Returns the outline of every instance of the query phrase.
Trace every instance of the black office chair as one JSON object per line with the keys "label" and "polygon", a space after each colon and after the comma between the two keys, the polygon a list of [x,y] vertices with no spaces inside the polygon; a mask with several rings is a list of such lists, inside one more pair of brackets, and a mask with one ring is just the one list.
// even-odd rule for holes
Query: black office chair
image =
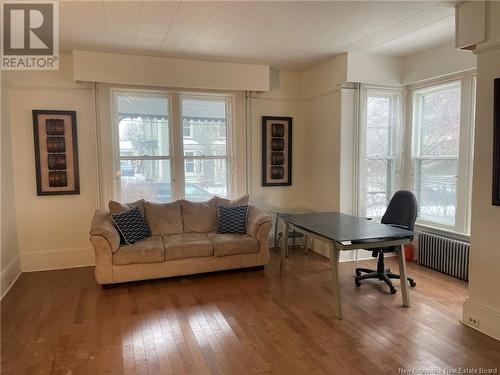
{"label": "black office chair", "polygon": [[[381,223],[390,225],[406,229],[413,231],[418,211],[418,205],[414,194],[409,191],[402,190],[396,192],[392,198],[381,220]],[[378,248],[372,249],[372,257],[378,257],[377,270],[361,268],[356,268],[355,285],[359,287],[361,285],[360,281],[374,278],[384,282],[389,286],[391,294],[396,294],[396,289],[390,279],[400,279],[400,276],[391,272],[390,269],[385,269],[384,258],[385,253],[401,251],[399,247],[388,247],[384,248]],[[408,277],[407,279],[411,287],[415,287],[416,283],[413,279]],[[363,272],[367,274],[362,275]]]}

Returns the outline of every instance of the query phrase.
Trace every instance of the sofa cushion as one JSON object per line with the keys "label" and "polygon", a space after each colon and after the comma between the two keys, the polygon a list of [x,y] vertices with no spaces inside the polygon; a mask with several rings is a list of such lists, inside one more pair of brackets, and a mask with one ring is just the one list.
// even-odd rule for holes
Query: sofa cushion
{"label": "sofa cushion", "polygon": [[183,225],[180,202],[176,201],[171,203],[161,204],[145,201],[144,206],[145,218],[151,229],[152,235],[178,234],[183,232]]}
{"label": "sofa cushion", "polygon": [[204,257],[213,256],[214,252],[212,243],[204,233],[185,233],[181,234],[167,235],[163,236],[163,241],[165,248],[167,261],[176,259],[187,258]]}
{"label": "sofa cushion", "polygon": [[127,211],[137,206],[140,210],[142,215],[144,216],[144,199],[140,199],[140,200],[134,202],[126,203],[122,203],[114,201],[113,200],[109,201],[108,206],[111,215],[112,214],[117,214],[122,212]]}
{"label": "sofa cushion", "polygon": [[208,201],[202,202],[193,202],[185,200],[181,200],[182,215],[184,226],[184,233],[189,233],[194,232],[201,233],[214,232],[217,228],[217,221],[216,198],[213,198]]}
{"label": "sofa cushion", "polygon": [[137,242],[132,245],[124,245],[119,248],[117,252],[114,253],[112,257],[114,265],[123,265],[139,263],[157,263],[165,261],[165,254],[163,242],[161,236],[153,236],[139,242]]}
{"label": "sofa cushion", "polygon": [[233,206],[241,206],[248,205],[249,203],[249,195],[247,194],[233,200],[226,198],[224,198],[216,196],[216,205]]}
{"label": "sofa cushion", "polygon": [[214,246],[214,256],[225,256],[238,254],[251,253],[257,253],[259,250],[259,245],[258,241],[254,238],[246,234],[228,234],[208,233],[207,236],[212,242]]}
{"label": "sofa cushion", "polygon": [[112,214],[111,217],[121,236],[121,237],[125,243],[130,245],[136,242],[141,241],[151,236],[151,231],[145,220],[138,207],[131,208],[131,210],[116,214]]}

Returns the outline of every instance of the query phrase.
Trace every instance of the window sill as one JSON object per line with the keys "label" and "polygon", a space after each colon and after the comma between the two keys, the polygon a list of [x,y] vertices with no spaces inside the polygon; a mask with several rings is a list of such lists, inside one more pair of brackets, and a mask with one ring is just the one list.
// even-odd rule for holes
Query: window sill
{"label": "window sill", "polygon": [[457,240],[466,242],[470,243],[470,235],[464,234],[441,228],[438,228],[430,225],[415,223],[415,228],[417,232],[424,232],[433,234],[440,235]]}

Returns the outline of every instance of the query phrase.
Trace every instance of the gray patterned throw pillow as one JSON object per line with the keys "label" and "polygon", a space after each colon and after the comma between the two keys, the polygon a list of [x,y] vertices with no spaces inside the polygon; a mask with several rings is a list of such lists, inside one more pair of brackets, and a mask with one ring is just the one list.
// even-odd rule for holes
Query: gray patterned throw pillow
{"label": "gray patterned throw pillow", "polygon": [[151,231],[144,219],[139,208],[135,207],[127,211],[116,214],[111,215],[113,221],[115,225],[119,231],[125,243],[130,245],[151,236]]}
{"label": "gray patterned throw pillow", "polygon": [[220,205],[217,207],[218,213],[218,228],[217,233],[223,234],[226,233],[245,234],[247,231],[247,227],[248,205],[240,206],[228,206]]}

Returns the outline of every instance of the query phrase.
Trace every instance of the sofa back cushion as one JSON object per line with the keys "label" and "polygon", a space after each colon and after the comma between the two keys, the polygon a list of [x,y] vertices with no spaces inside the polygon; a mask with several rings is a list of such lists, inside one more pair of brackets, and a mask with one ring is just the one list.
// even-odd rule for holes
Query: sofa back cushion
{"label": "sofa back cushion", "polygon": [[152,235],[167,235],[183,233],[183,223],[181,211],[181,205],[179,201],[176,201],[171,203],[161,204],[145,201],[144,206],[145,218],[151,229]]}
{"label": "sofa back cushion", "polygon": [[216,198],[213,198],[208,201],[202,202],[193,202],[185,200],[181,200],[182,217],[184,226],[184,233],[188,233],[192,232],[203,233],[214,232],[217,228],[217,219]]}
{"label": "sofa back cushion", "polygon": [[111,200],[108,204],[108,207],[111,215],[121,213],[127,211],[135,207],[138,207],[140,211],[144,218],[144,199],[140,199],[140,200],[134,202],[126,203],[122,203]]}
{"label": "sofa back cushion", "polygon": [[247,194],[233,200],[226,198],[224,198],[216,196],[216,204],[217,206],[221,205],[228,206],[244,206],[249,204],[249,195]]}

